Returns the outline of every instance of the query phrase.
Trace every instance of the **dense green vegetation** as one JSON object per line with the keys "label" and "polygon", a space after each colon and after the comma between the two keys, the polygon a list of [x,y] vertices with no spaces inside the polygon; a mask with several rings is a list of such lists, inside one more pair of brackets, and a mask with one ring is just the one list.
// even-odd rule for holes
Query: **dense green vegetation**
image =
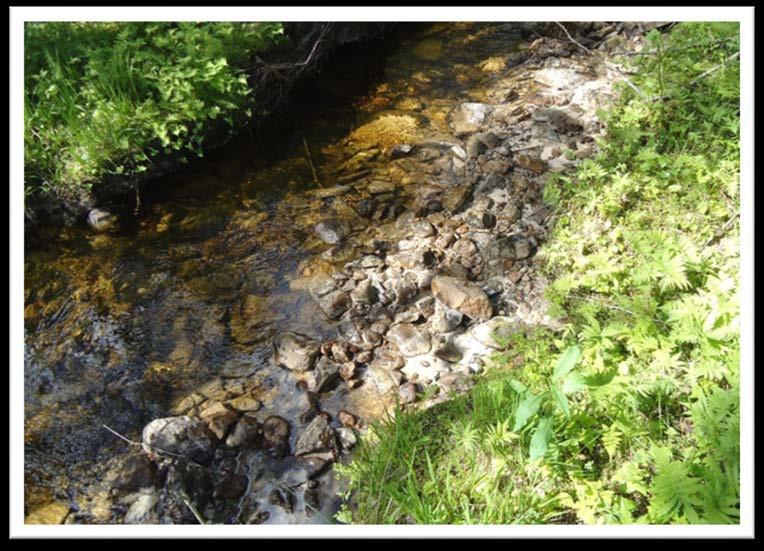
{"label": "dense green vegetation", "polygon": [[254,99],[246,74],[253,53],[272,46],[282,38],[282,25],[277,23],[188,23],[26,23],[25,30],[25,188],[27,194],[33,193],[66,195],[100,180],[105,174],[136,174],[150,169],[153,158],[160,154],[200,155],[212,128],[232,131],[249,116]]}
{"label": "dense green vegetation", "polygon": [[739,519],[739,329],[738,311],[739,105],[738,25],[734,23],[682,23],[663,36],[655,30],[648,37],[647,55],[635,56],[639,75],[632,79],[639,92],[625,86],[617,107],[604,115],[609,129],[596,158],[581,163],[575,173],[549,180],[545,198],[556,207],[557,219],[553,235],[539,254],[553,282],[547,290],[554,312],[565,324],[561,332],[531,328],[510,338],[508,351],[494,359],[494,368],[472,392],[424,412],[399,412],[395,418],[374,426],[352,463],[340,469],[350,480],[351,505],[338,519],[366,523],[737,523]]}

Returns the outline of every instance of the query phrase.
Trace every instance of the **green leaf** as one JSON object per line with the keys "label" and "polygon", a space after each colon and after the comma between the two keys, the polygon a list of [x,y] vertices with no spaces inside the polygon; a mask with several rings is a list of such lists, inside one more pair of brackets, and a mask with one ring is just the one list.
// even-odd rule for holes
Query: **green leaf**
{"label": "green leaf", "polygon": [[575,367],[581,352],[577,344],[566,350],[559,359],[554,370],[552,378],[555,381],[559,381]]}
{"label": "green leaf", "polygon": [[531,441],[529,454],[532,461],[540,458],[546,453],[552,434],[552,425],[553,421],[552,417],[549,416],[542,419],[539,423],[535,431]]}
{"label": "green leaf", "polygon": [[532,394],[524,399],[518,406],[515,416],[515,423],[512,432],[517,432],[523,428],[531,417],[537,412],[542,402],[543,394],[538,396]]}
{"label": "green leaf", "polygon": [[551,391],[555,401],[567,419],[570,415],[570,411],[567,399],[564,394],[562,390],[558,387],[552,387]]}
{"label": "green leaf", "polygon": [[518,381],[514,380],[511,380],[509,384],[510,384],[511,388],[517,393],[522,395],[528,392],[528,388],[524,385]]}
{"label": "green leaf", "polygon": [[582,374],[575,372],[569,374],[563,381],[561,389],[564,394],[567,395],[583,389],[588,386],[586,379]]}

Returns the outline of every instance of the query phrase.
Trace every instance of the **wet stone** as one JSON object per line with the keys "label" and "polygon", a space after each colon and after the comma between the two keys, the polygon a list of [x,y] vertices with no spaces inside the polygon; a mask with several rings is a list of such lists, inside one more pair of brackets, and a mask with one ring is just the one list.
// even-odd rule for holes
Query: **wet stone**
{"label": "wet stone", "polygon": [[357,443],[357,438],[352,428],[343,427],[336,430],[337,439],[341,448],[346,451],[350,451]]}
{"label": "wet stone", "polygon": [[464,103],[456,108],[451,114],[451,127],[455,136],[460,137],[478,131],[486,121],[487,117],[491,110],[490,106],[479,103]]}
{"label": "wet stone", "polygon": [[286,512],[291,513],[294,511],[295,499],[292,493],[288,491],[283,492],[278,489],[273,489],[269,496],[268,501],[271,504],[283,508]]}
{"label": "wet stone", "polygon": [[390,153],[390,159],[393,160],[407,156],[411,154],[414,150],[414,146],[407,144],[397,144],[391,148]]}
{"label": "wet stone", "polygon": [[220,402],[214,401],[206,403],[201,409],[199,416],[208,426],[218,439],[223,439],[231,425],[236,421],[237,417],[236,412],[230,409]]}
{"label": "wet stone", "polygon": [[340,373],[340,366],[329,358],[323,355],[316,365],[312,375],[312,379],[309,385],[310,390],[319,393],[330,390],[335,386],[339,379]]}
{"label": "wet stone", "polygon": [[291,332],[285,332],[275,338],[273,343],[274,353],[274,360],[279,366],[296,371],[306,371],[312,369],[315,359],[318,354],[320,346],[318,342],[304,335]]}
{"label": "wet stone", "polygon": [[144,451],[151,454],[160,453],[159,449],[175,454],[181,455],[201,464],[209,463],[213,456],[215,444],[215,436],[205,424],[200,419],[185,416],[157,419],[153,421],[144,427],[142,437]]}
{"label": "wet stone", "polygon": [[263,433],[261,425],[255,418],[246,416],[241,418],[226,439],[226,446],[230,448],[247,447],[257,447],[262,443]]}
{"label": "wet stone", "polygon": [[239,474],[230,474],[215,485],[213,492],[213,498],[217,500],[225,500],[236,499],[242,496],[246,491],[249,481],[247,476]]}
{"label": "wet stone", "polygon": [[157,504],[159,500],[157,494],[152,491],[141,494],[130,506],[123,520],[124,524],[154,524],[158,522],[157,516],[155,510]]}
{"label": "wet stone", "polygon": [[250,396],[244,395],[227,402],[229,406],[237,411],[242,412],[254,412],[259,410],[262,405],[260,401]]}
{"label": "wet stone", "polygon": [[349,295],[342,291],[338,290],[327,295],[319,301],[319,306],[324,313],[331,319],[337,319],[349,309],[351,305],[351,300]]}
{"label": "wet stone", "polygon": [[290,425],[286,420],[278,416],[269,416],[263,423],[262,428],[264,441],[263,444],[265,448],[273,451],[274,455],[281,456],[285,455],[288,450],[289,444]]}
{"label": "wet stone", "polygon": [[145,487],[149,487],[153,486],[154,477],[157,471],[157,466],[145,454],[136,454],[129,457],[123,466],[114,484],[114,487],[124,491],[133,492]]}
{"label": "wet stone", "polygon": [[522,260],[531,256],[535,253],[536,248],[530,240],[525,236],[521,234],[516,234],[496,240],[487,249],[489,255],[496,258],[516,260]]}
{"label": "wet stone", "polygon": [[326,243],[335,245],[340,243],[346,239],[351,232],[351,228],[348,222],[338,218],[332,218],[319,223],[314,228],[315,233]]}
{"label": "wet stone", "polygon": [[319,415],[315,417],[299,437],[295,449],[295,456],[301,456],[311,454],[319,454],[328,453],[333,454],[336,450],[335,434],[328,422],[324,417]]}
{"label": "wet stone", "polygon": [[396,190],[396,186],[394,182],[388,181],[379,180],[375,180],[370,182],[366,190],[370,195],[379,195],[388,193],[392,193]]}

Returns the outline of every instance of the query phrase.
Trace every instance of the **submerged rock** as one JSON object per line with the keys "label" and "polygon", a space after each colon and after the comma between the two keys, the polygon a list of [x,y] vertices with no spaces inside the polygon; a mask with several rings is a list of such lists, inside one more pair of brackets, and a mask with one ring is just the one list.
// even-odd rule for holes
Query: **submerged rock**
{"label": "submerged rock", "polygon": [[156,454],[164,451],[180,455],[201,464],[206,464],[212,459],[216,442],[215,436],[205,423],[199,419],[187,416],[179,416],[154,420],[144,427],[142,435],[143,448],[147,453]]}
{"label": "submerged rock", "polygon": [[320,348],[320,344],[311,338],[301,334],[290,332],[286,332],[276,337],[273,342],[274,352],[274,359],[277,364],[288,369],[300,372],[306,371],[312,369]]}
{"label": "submerged rock", "polygon": [[223,439],[231,425],[237,420],[237,413],[227,407],[223,403],[216,401],[208,401],[201,410],[199,416],[203,420],[218,439]]}
{"label": "submerged rock", "polygon": [[489,298],[480,288],[473,284],[450,276],[436,276],[432,281],[431,286],[433,294],[437,300],[452,309],[457,310],[474,320],[481,321],[486,321],[491,318],[493,311]]}
{"label": "submerged rock", "polygon": [[339,244],[347,238],[351,231],[351,227],[347,221],[337,218],[331,218],[317,224],[314,228],[315,233],[324,241],[329,244]]}
{"label": "submerged rock", "polygon": [[270,451],[272,455],[279,456],[285,455],[289,447],[289,441],[290,427],[289,422],[282,418],[274,415],[269,417],[264,421],[262,426],[263,438],[263,446]]}
{"label": "submerged rock", "polygon": [[312,375],[312,379],[309,385],[310,390],[319,393],[329,390],[335,386],[339,379],[340,375],[340,366],[329,358],[323,355],[316,365]]}
{"label": "submerged rock", "polygon": [[117,222],[117,216],[114,214],[104,210],[94,208],[88,213],[87,220],[88,225],[97,232],[105,232],[112,228]]}
{"label": "submerged rock", "polygon": [[459,137],[479,131],[486,120],[491,110],[491,106],[480,103],[463,103],[451,113],[451,127],[455,136]]}
{"label": "submerged rock", "polygon": [[325,453],[334,454],[336,451],[336,444],[335,435],[333,430],[326,419],[321,415],[317,415],[310,423],[303,433],[299,436],[295,449],[295,456],[301,456],[311,454],[321,454]]}
{"label": "submerged rock", "polygon": [[349,295],[341,290],[337,290],[326,295],[319,302],[319,306],[324,313],[331,319],[336,319],[342,316],[351,306],[351,299]]}
{"label": "submerged rock", "polygon": [[241,418],[229,435],[226,440],[226,446],[233,448],[250,446],[257,447],[262,443],[263,435],[263,431],[259,422],[253,417],[246,416]]}

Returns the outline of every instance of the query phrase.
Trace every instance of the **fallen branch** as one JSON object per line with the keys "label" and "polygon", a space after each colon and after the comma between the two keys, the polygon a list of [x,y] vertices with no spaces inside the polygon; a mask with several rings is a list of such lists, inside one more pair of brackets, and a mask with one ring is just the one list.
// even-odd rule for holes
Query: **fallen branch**
{"label": "fallen branch", "polygon": [[309,148],[305,137],[303,137],[302,140],[308,161],[310,165],[315,183],[320,187],[323,187],[318,178],[317,174],[316,169],[312,160]]}
{"label": "fallen branch", "polygon": [[205,467],[181,454],[176,453],[144,443],[133,441],[106,425],[102,423],[102,427],[106,429],[113,434],[124,441],[133,446],[141,447],[142,449],[149,448],[158,452],[182,459],[191,465],[195,466],[205,471]]}
{"label": "fallen branch", "polygon": [[739,217],[740,212],[739,208],[728,220],[724,225],[719,232],[715,233],[712,237],[708,239],[704,246],[707,247],[722,237],[729,229],[736,218]]}

